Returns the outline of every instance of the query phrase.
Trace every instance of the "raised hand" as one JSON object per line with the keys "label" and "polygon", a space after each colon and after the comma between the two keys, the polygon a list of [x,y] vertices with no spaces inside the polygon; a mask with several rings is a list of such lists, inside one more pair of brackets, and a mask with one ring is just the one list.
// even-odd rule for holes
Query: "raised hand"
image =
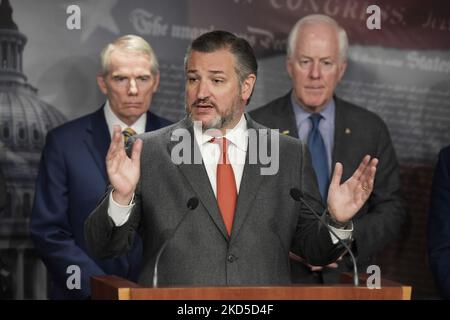
{"label": "raised hand", "polygon": [[126,154],[120,126],[115,125],[112,139],[106,158],[106,164],[108,177],[110,182],[114,189],[113,196],[114,201],[122,205],[128,205],[131,200],[140,176],[140,156],[142,148],[142,140],[138,139],[134,142],[131,156],[131,160]]}
{"label": "raised hand", "polygon": [[340,222],[348,222],[358,212],[369,197],[373,189],[376,169],[379,160],[366,155],[363,159],[358,168],[348,180],[341,184],[341,180],[343,172],[343,167],[341,163],[336,163],[335,168],[330,185],[327,202],[330,215],[336,220]]}

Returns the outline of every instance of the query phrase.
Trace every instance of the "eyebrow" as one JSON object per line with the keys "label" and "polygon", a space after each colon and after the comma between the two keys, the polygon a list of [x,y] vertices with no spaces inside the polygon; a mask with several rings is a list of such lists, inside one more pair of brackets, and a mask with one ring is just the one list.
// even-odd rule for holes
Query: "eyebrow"
{"label": "eyebrow", "polygon": [[[115,71],[110,74],[112,77],[119,76],[129,78],[130,76],[131,75],[127,75],[125,71],[125,73],[123,72]],[[152,75],[151,71],[147,72],[146,70],[145,72],[140,73],[136,76],[138,77],[143,76],[152,76]]]}
{"label": "eyebrow", "polygon": [[[213,75],[220,74],[225,74],[225,72],[220,70],[209,70],[208,73],[215,74]],[[199,71],[196,69],[191,69],[193,70],[188,70],[187,73],[196,73]]]}
{"label": "eyebrow", "polygon": [[[310,59],[314,59],[313,57],[306,55],[303,54],[299,57],[300,59],[305,58]],[[320,57],[319,60],[330,59],[334,59],[330,56],[325,56],[327,57]]]}

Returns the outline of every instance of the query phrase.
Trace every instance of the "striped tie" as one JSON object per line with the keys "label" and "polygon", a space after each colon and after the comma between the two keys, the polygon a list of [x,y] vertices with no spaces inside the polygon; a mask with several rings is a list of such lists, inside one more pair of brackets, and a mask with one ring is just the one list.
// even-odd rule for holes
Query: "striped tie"
{"label": "striped tie", "polygon": [[136,135],[136,133],[132,128],[128,127],[122,131],[122,134],[124,138],[124,143],[125,147],[127,147],[129,142],[129,140],[132,136]]}

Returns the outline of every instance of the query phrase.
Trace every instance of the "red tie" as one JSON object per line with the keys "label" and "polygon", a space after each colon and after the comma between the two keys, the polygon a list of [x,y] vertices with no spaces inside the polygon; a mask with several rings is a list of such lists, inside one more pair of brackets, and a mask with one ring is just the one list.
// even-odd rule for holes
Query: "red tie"
{"label": "red tie", "polygon": [[221,152],[217,168],[217,196],[218,206],[223,218],[229,236],[231,233],[232,226],[236,207],[237,197],[237,192],[235,178],[232,166],[229,162],[227,151],[228,142],[226,138],[216,140],[219,144]]}

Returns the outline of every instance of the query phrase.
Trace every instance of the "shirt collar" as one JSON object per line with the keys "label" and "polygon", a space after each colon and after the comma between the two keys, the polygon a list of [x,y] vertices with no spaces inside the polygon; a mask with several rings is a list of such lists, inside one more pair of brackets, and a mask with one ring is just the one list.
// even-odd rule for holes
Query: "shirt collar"
{"label": "shirt collar", "polygon": [[[227,140],[233,144],[239,149],[246,152],[247,148],[247,142],[248,144],[247,137],[248,133],[247,122],[244,114],[242,114],[240,120],[236,126],[226,132],[225,137]],[[204,133],[200,126],[194,126],[194,133],[198,144],[203,145],[211,141],[214,137],[208,134]]]}
{"label": "shirt collar", "polygon": [[146,112],[139,117],[137,121],[130,126],[129,126],[119,119],[116,115],[112,110],[109,101],[107,100],[104,107],[104,113],[107,124],[109,131],[111,137],[113,133],[113,125],[120,125],[122,131],[127,128],[129,127],[133,129],[137,134],[141,134],[145,132],[147,116],[147,112]]}
{"label": "shirt collar", "polygon": [[[297,127],[311,115],[312,113],[305,110],[301,105],[297,103],[294,92],[292,90],[291,97],[291,101],[296,120]],[[327,120],[332,119],[335,109],[335,103],[334,99],[331,99],[319,113],[323,116],[323,120]]]}

